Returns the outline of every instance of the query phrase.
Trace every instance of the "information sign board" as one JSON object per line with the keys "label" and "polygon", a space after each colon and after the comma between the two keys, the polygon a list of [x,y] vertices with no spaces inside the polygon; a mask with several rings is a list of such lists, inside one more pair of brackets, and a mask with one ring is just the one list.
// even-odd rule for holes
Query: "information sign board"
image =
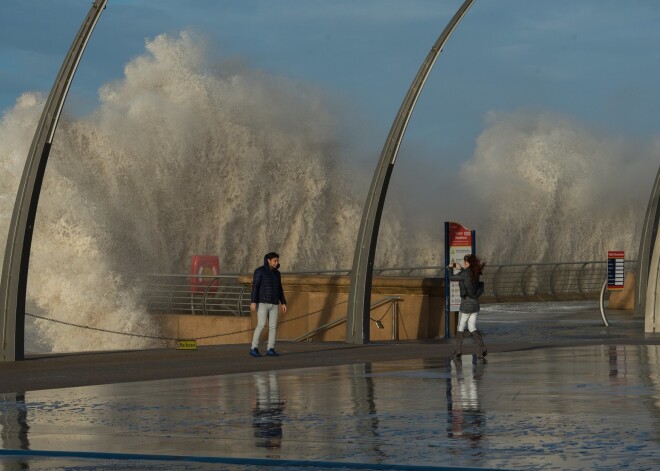
{"label": "information sign board", "polygon": [[624,251],[608,251],[607,280],[607,284],[608,290],[620,290],[624,289],[624,255],[625,257]]}

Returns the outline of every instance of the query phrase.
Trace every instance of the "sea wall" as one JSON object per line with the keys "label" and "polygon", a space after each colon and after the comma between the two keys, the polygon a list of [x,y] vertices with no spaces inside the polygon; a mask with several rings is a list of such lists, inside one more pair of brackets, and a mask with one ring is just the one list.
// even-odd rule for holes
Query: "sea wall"
{"label": "sea wall", "polygon": [[[439,278],[375,277],[372,283],[371,304],[377,303],[387,297],[398,297],[399,299],[385,302],[371,311],[371,341],[423,339],[440,338],[444,336],[444,281]],[[283,275],[282,280],[287,300],[287,314],[280,314],[277,336],[281,340],[294,340],[336,321],[336,325],[319,330],[308,338],[312,341],[345,341],[347,305],[350,276],[308,275]],[[165,337],[198,339],[198,345],[250,343],[257,320],[254,312],[249,317],[177,314],[163,314],[163,329]],[[251,276],[241,276],[239,281],[246,286],[251,286]],[[263,331],[262,342],[267,336],[267,328]]]}
{"label": "sea wall", "polygon": [[[444,338],[445,323],[444,308],[444,280],[436,277],[388,277],[373,277],[371,292],[371,305],[383,303],[370,311],[370,341],[428,339]],[[346,319],[350,277],[329,275],[286,275],[282,276],[288,310],[286,314],[280,313],[277,335],[279,340],[344,341],[346,337]],[[164,333],[167,337],[197,339],[199,345],[250,343],[257,323],[256,313],[243,317],[215,315],[163,314]],[[609,309],[633,310],[634,273],[629,271],[623,291],[610,293]],[[484,304],[496,302],[545,301],[549,300],[518,296],[500,298],[484,295],[481,300]],[[597,292],[587,295],[557,295],[552,300],[587,299],[597,299]],[[238,281],[249,289],[252,281],[252,275],[242,275]],[[455,331],[456,313],[450,315],[450,331]],[[267,327],[262,334],[262,342],[267,338]]]}

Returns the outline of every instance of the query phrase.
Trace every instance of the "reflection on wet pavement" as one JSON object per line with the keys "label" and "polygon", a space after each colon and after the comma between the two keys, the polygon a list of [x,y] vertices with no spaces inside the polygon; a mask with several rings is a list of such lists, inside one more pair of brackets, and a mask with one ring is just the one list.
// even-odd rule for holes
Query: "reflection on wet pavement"
{"label": "reflection on wet pavement", "polygon": [[280,448],[283,436],[282,425],[285,401],[280,398],[279,390],[278,375],[274,372],[261,372],[253,375],[256,393],[256,403],[253,409],[253,423],[255,442],[255,446],[266,448]]}
{"label": "reflection on wet pavement", "polygon": [[458,361],[441,358],[159,381],[29,392],[0,395],[0,421],[3,450],[76,452],[71,456],[10,456],[0,453],[0,464],[7,469],[217,469],[218,463],[230,470],[264,469],[292,459],[285,467],[336,469],[336,462],[354,463],[345,469],[361,469],[360,464],[410,467],[421,466],[503,469],[654,469],[660,452],[660,346],[619,345],[544,349],[489,355],[487,362],[467,355]]}

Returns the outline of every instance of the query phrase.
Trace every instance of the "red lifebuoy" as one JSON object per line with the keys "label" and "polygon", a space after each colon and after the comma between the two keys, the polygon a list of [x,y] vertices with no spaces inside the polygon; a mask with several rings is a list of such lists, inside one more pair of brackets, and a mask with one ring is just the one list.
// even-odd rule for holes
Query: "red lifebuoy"
{"label": "red lifebuoy", "polygon": [[[219,273],[219,257],[211,255],[193,255],[192,260],[190,283],[190,288],[192,293],[203,294],[211,281],[206,276],[217,276]],[[215,293],[217,290],[217,281],[214,281],[209,289],[209,293]]]}

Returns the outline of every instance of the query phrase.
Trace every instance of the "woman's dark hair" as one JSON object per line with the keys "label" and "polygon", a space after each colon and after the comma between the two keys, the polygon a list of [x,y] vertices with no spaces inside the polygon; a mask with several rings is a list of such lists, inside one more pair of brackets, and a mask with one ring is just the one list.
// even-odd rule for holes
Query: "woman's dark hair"
{"label": "woman's dark hair", "polygon": [[476,255],[468,254],[463,259],[469,263],[468,269],[470,270],[471,277],[474,282],[477,282],[485,267],[485,262],[481,262]]}

